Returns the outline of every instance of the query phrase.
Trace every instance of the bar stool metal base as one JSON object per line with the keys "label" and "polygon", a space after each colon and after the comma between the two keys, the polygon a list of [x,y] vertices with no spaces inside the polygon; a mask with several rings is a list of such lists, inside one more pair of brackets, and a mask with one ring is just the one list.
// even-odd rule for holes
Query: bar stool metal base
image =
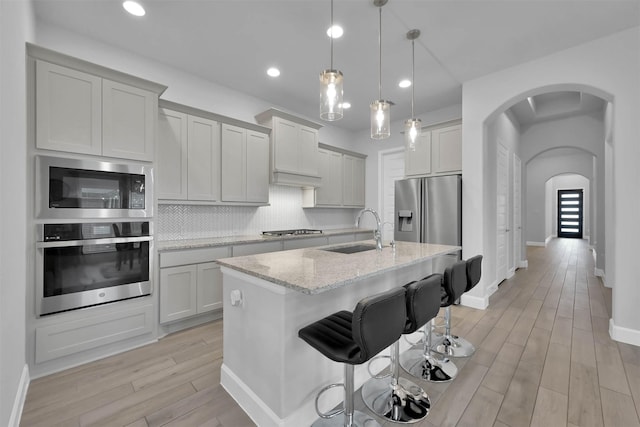
{"label": "bar stool metal base", "polygon": [[360,411],[354,411],[352,421],[350,424],[345,422],[345,415],[341,414],[331,418],[318,418],[312,425],[312,427],[342,427],[346,426],[351,427],[381,427],[380,423],[370,415]]}
{"label": "bar stool metal base", "polygon": [[433,352],[450,357],[468,357],[474,354],[476,348],[470,342],[463,338],[455,335],[441,335],[434,337],[432,346],[431,348]]}
{"label": "bar stool metal base", "polygon": [[398,385],[392,386],[388,379],[378,379],[372,378],[366,382],[362,387],[362,395],[365,405],[373,412],[381,417],[394,422],[403,423],[413,423],[418,422],[425,418],[430,410],[431,404],[429,397],[420,386],[404,378],[398,378]]}
{"label": "bar stool metal base", "polygon": [[431,356],[427,358],[421,349],[411,349],[401,354],[400,359],[400,364],[406,372],[417,378],[432,382],[448,382],[452,380],[457,376],[458,370],[457,366],[450,359]]}

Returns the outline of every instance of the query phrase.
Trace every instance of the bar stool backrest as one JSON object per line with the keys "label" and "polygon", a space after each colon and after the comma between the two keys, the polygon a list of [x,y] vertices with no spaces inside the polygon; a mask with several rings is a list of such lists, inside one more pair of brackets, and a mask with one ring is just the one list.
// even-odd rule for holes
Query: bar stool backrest
{"label": "bar stool backrest", "polygon": [[467,287],[465,293],[469,291],[479,283],[481,276],[481,271],[483,256],[481,255],[477,255],[470,258],[466,261]]}
{"label": "bar stool backrest", "polygon": [[443,283],[443,287],[446,292],[446,297],[442,299],[441,306],[444,307],[451,305],[465,292],[467,286],[466,267],[466,261],[458,261],[445,269]]}
{"label": "bar stool backrest", "polygon": [[403,332],[406,319],[405,290],[402,286],[368,297],[359,301],[353,313],[352,324],[352,333],[353,339],[360,348],[359,358],[363,363],[398,340]]}
{"label": "bar stool backrest", "polygon": [[407,292],[406,296],[407,318],[404,333],[407,334],[414,332],[432,319],[437,316],[440,308],[441,298],[441,289],[443,277],[442,274],[433,274],[420,280],[405,285]]}

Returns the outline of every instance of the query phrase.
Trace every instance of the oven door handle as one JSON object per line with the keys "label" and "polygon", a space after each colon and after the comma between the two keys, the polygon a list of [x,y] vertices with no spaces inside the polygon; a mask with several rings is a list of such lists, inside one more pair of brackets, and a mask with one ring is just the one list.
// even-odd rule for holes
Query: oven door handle
{"label": "oven door handle", "polygon": [[36,242],[36,248],[43,248],[66,247],[83,246],[94,245],[113,244],[128,243],[149,241],[153,240],[153,236],[141,236],[137,237],[129,237],[107,238],[94,239],[63,241],[58,241]]}

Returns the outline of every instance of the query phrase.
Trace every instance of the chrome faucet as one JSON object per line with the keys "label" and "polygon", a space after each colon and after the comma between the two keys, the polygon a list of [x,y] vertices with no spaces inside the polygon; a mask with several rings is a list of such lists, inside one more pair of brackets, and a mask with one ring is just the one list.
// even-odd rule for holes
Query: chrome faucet
{"label": "chrome faucet", "polygon": [[359,226],[360,220],[362,216],[365,212],[369,212],[373,214],[376,220],[377,226],[376,230],[374,230],[374,238],[376,241],[376,249],[381,252],[382,248],[382,240],[381,221],[379,216],[377,212],[370,208],[366,208],[359,212],[355,223],[355,227],[358,228]]}

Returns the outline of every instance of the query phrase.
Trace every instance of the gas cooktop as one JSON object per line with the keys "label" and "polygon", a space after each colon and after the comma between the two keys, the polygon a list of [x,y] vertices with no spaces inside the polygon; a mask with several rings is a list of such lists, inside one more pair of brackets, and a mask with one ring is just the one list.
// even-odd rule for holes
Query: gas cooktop
{"label": "gas cooktop", "polygon": [[321,234],[322,234],[322,230],[308,229],[293,229],[289,230],[283,230],[263,231],[261,235],[268,236],[274,236],[297,235]]}

